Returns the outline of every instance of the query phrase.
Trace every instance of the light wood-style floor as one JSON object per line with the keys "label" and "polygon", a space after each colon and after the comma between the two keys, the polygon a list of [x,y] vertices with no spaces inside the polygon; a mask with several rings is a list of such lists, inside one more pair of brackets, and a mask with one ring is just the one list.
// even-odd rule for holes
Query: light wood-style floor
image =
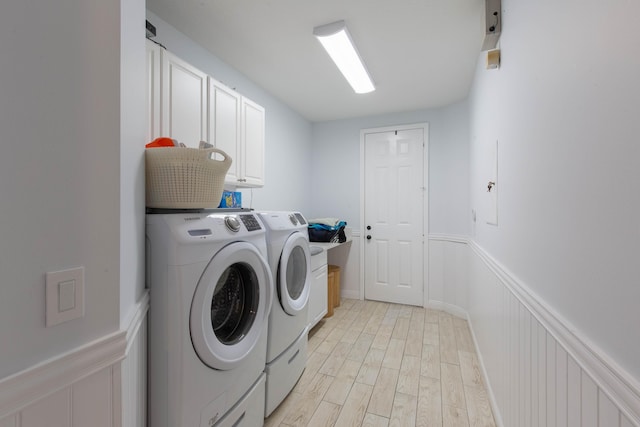
{"label": "light wood-style floor", "polygon": [[296,386],[285,400],[265,421],[265,426],[364,426],[379,427],[444,426],[495,426],[491,408],[467,321],[441,311],[379,302],[342,299],[341,306],[336,308],[332,317],[322,320],[309,334],[308,364]]}

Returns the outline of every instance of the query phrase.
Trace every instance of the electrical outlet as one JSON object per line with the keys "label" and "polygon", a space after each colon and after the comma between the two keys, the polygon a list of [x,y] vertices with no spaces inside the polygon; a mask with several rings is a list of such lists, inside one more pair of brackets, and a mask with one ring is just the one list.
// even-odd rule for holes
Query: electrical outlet
{"label": "electrical outlet", "polygon": [[46,326],[49,327],[84,316],[84,267],[77,268],[60,271],[46,273]]}

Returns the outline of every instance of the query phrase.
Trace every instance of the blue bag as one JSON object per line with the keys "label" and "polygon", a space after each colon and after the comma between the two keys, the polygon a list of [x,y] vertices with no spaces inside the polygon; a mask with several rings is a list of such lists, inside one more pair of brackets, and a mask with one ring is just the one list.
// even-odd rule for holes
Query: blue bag
{"label": "blue bag", "polygon": [[310,223],[308,227],[309,235],[309,240],[312,242],[342,243],[346,241],[346,236],[344,230],[347,223],[344,221],[340,221],[334,227],[323,224],[315,223]]}

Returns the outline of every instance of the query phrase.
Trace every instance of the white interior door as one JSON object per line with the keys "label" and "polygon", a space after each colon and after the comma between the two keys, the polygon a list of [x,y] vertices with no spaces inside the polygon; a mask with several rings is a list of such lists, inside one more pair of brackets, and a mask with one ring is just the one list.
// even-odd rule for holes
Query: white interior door
{"label": "white interior door", "polygon": [[426,126],[406,127],[396,130],[364,133],[364,264],[364,292],[367,299],[422,306],[424,289],[424,242],[426,186],[425,167],[425,140]]}

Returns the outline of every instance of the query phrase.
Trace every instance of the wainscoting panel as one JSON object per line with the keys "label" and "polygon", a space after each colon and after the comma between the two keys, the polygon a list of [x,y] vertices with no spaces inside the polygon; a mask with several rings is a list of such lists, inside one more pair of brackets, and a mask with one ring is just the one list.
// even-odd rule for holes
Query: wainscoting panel
{"label": "wainscoting panel", "polygon": [[468,315],[481,362],[488,382],[497,423],[502,426],[547,427],[640,427],[640,389],[626,373],[609,361],[608,357],[586,344],[586,340],[576,335],[557,313],[553,313],[544,302],[532,295],[524,284],[518,282],[482,249],[473,242],[469,242],[468,263]]}
{"label": "wainscoting panel", "polygon": [[113,369],[105,368],[78,381],[37,400],[16,413],[11,415],[0,421],[0,426],[5,427],[79,426],[106,427],[114,427],[112,406],[115,392],[112,386]]}
{"label": "wainscoting panel", "polygon": [[0,381],[0,427],[40,427],[44,426],[67,427],[144,427],[146,423],[146,317],[148,306],[148,294],[139,302],[137,312],[128,329],[111,334],[61,356]]}
{"label": "wainscoting panel", "polygon": [[113,387],[113,368],[101,370],[77,383],[73,384],[71,388],[72,414],[72,426],[81,426],[110,427],[114,426],[114,418],[113,409],[114,397],[117,398],[119,394]]}
{"label": "wainscoting panel", "polygon": [[72,405],[71,392],[70,386],[65,388],[54,393],[40,400],[26,408],[20,413],[20,427],[36,427],[49,425],[56,426],[71,426],[71,418],[70,414]]}
{"label": "wainscoting panel", "polygon": [[428,242],[428,255],[429,259],[428,266],[428,305],[435,308],[444,308],[448,307],[454,311],[467,310],[469,290],[467,283],[468,279],[468,248],[464,237],[430,234]]}
{"label": "wainscoting panel", "polygon": [[120,377],[122,390],[122,427],[146,427],[147,423],[146,416],[147,392],[147,332],[149,295],[147,291],[136,306],[136,314],[128,328],[126,357],[120,365],[121,373]]}
{"label": "wainscoting panel", "polygon": [[123,420],[122,425],[125,427],[146,427],[146,404],[147,400],[146,385],[146,372],[147,368],[146,364],[147,348],[147,319],[145,318],[144,322],[140,329],[138,334],[127,356],[123,361],[121,366],[122,372],[122,416]]}

